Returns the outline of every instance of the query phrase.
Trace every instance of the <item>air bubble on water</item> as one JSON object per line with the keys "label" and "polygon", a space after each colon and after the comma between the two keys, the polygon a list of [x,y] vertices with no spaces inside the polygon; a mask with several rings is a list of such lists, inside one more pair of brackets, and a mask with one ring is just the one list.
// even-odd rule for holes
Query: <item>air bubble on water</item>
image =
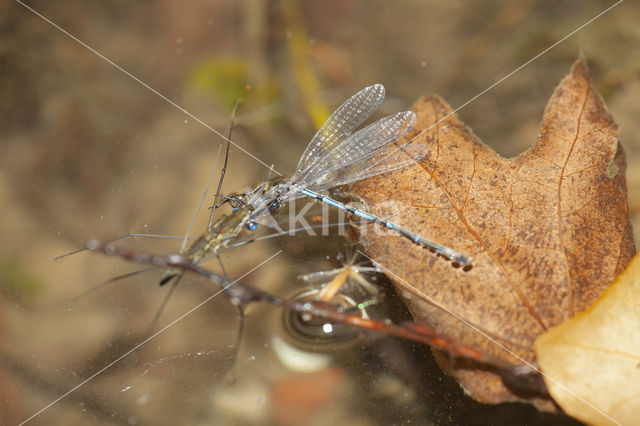
{"label": "air bubble on water", "polygon": [[125,387],[121,390],[121,392],[125,392],[130,390],[134,388],[136,386],[130,385]]}

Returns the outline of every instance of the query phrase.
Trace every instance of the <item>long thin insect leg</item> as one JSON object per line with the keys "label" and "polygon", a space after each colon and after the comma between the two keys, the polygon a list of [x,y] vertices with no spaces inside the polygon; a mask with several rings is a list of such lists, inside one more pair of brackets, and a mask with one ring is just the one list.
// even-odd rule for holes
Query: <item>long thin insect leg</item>
{"label": "long thin insect leg", "polygon": [[220,254],[216,254],[215,256],[218,261],[218,262],[220,266],[224,277],[227,278],[228,278],[228,274],[227,273],[223,263],[219,255]]}
{"label": "long thin insect leg", "polygon": [[212,209],[209,220],[208,227],[207,229],[210,230],[213,224],[213,220],[220,196],[220,194],[227,168],[230,146],[231,137],[237,110],[240,102],[239,98],[234,105],[229,126],[227,137],[227,145],[226,149],[224,165],[222,169]]}
{"label": "long thin insect leg", "polygon": [[69,302],[74,302],[94,292],[110,283],[125,279],[130,277],[152,271],[157,269],[157,267],[152,267],[130,272],[111,278],[96,285],[74,297]]}
{"label": "long thin insect leg", "polygon": [[185,270],[182,270],[176,277],[172,284],[163,301],[146,331],[144,336],[150,336],[158,322],[160,317],[166,306],[172,294],[175,290],[183,276],[184,276]]}
{"label": "long thin insect leg", "polygon": [[[297,228],[290,230],[285,230],[271,234],[263,235],[246,240],[242,240],[236,243],[231,244],[222,250],[217,253],[220,254],[232,249],[257,242],[270,239],[293,234],[300,232],[306,231],[309,229],[318,229],[343,226],[346,225],[343,223],[337,223],[331,224],[310,225],[307,227],[303,227]],[[206,257],[203,261],[203,263],[210,259],[210,257]]]}
{"label": "long thin insect leg", "polygon": [[[222,194],[218,197],[223,200],[218,204],[214,208],[218,208],[222,206],[227,203],[228,203],[234,208],[240,207],[245,204],[244,203],[240,198],[241,197],[245,195],[246,194],[233,195],[227,196]],[[213,209],[213,207],[210,208]]]}
{"label": "long thin insect leg", "polygon": [[235,341],[233,351],[232,362],[231,367],[229,371],[226,376],[226,380],[230,385],[236,381],[237,377],[236,371],[238,363],[238,360],[244,327],[245,319],[245,312],[244,305],[237,305],[238,310],[239,314],[239,322]]}
{"label": "long thin insect leg", "polygon": [[[235,342],[233,349],[232,363],[229,372],[227,373],[226,380],[230,385],[235,382],[237,377],[236,370],[242,337],[244,328],[245,316],[245,312],[244,305],[239,305],[234,305],[238,310],[239,318],[239,322]],[[228,275],[225,268],[220,256],[216,254],[216,257],[222,270],[224,279],[228,281]]]}
{"label": "long thin insect leg", "polygon": [[[155,238],[162,239],[183,239],[183,236],[177,236],[157,234],[133,233],[127,233],[107,241],[106,243],[111,243],[120,240],[133,237]],[[84,248],[75,250],[56,257],[53,259],[56,261],[69,256],[89,250],[85,246]],[[190,240],[194,240],[191,237]]]}
{"label": "long thin insect leg", "polygon": [[[311,229],[313,230],[325,228],[335,228],[347,225],[347,222],[338,222],[334,223],[322,224],[314,225],[310,225],[306,227],[301,227],[292,229],[288,229],[270,234],[262,235],[244,240],[240,240],[229,245],[217,253],[220,254],[232,249],[257,242],[288,235],[294,235],[300,232],[305,232]],[[278,222],[278,225],[283,225],[287,221]],[[209,259],[212,257],[206,257],[203,263]]]}
{"label": "long thin insect leg", "polygon": [[340,291],[346,280],[352,272],[351,266],[345,266],[343,270],[330,282],[326,286],[322,288],[318,294],[318,299],[324,302],[328,302],[332,300],[336,294]]}
{"label": "long thin insect leg", "polygon": [[188,241],[197,216],[200,210],[208,192],[214,173],[220,154],[223,145],[219,145],[219,148],[212,168],[207,183],[192,217],[188,230],[184,237],[180,252],[184,253],[186,246],[187,241]]}
{"label": "long thin insect leg", "polygon": [[[188,241],[196,219],[208,192],[221,151],[222,145],[219,145],[218,152],[210,173],[207,183],[192,217],[188,230],[184,237],[181,248],[180,253],[184,253],[186,249],[187,240]],[[177,275],[175,271],[169,270],[161,279],[159,285],[162,286],[169,282]],[[234,107],[231,123],[229,127],[227,140],[230,140],[231,132],[233,125],[233,119],[235,116],[236,107]],[[226,169],[226,165],[228,157],[230,142],[227,145],[225,163],[224,169]],[[212,211],[208,227],[210,229],[213,216],[213,212]],[[218,192],[220,189],[221,181],[218,187]],[[214,211],[215,209],[215,202],[214,204]],[[224,176],[224,170],[222,176]]]}

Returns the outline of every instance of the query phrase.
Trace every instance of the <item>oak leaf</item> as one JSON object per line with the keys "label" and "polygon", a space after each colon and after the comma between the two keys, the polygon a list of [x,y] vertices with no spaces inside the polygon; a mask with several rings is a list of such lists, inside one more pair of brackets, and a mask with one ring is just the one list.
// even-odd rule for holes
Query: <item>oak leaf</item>
{"label": "oak leaf", "polygon": [[[451,263],[422,248],[388,232],[376,232],[373,224],[359,230],[367,254],[390,270],[390,278],[403,294],[412,294],[407,304],[415,319],[510,363],[535,362],[533,345],[537,336],[588,307],[627,265],[635,252],[627,204],[624,152],[618,142],[618,129],[590,80],[585,62],[581,57],[555,90],[545,110],[538,141],[530,150],[514,158],[503,158],[479,140],[459,119],[442,99],[436,96],[425,96],[413,106],[419,120],[410,137],[430,147],[426,157],[414,165],[354,184],[351,192],[363,201],[373,213],[386,216],[426,238],[448,246],[473,258],[471,270],[454,269]],[[443,356],[439,363],[478,401],[490,403],[527,399],[542,410],[554,410],[550,400],[523,396],[506,387],[500,378],[488,371],[451,364]]]}
{"label": "oak leaf", "polygon": [[569,414],[591,425],[636,424],[640,408],[640,256],[636,256],[629,266],[590,308],[538,337],[535,344],[536,357],[545,376],[547,387],[556,402]]}

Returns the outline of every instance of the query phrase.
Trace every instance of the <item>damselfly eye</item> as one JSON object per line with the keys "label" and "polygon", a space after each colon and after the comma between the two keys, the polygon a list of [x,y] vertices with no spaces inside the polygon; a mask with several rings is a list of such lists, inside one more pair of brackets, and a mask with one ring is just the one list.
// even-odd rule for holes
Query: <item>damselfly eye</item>
{"label": "damselfly eye", "polygon": [[269,207],[269,209],[270,211],[278,209],[281,205],[280,201],[276,199],[272,203]]}
{"label": "damselfly eye", "polygon": [[256,222],[248,222],[246,226],[247,228],[248,229],[252,231],[256,230],[258,226],[258,223]]}

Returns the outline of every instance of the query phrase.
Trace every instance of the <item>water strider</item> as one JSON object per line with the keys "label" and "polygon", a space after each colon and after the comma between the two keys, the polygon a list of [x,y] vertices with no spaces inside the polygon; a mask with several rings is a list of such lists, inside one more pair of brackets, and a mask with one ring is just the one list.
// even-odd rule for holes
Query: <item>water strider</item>
{"label": "water strider", "polygon": [[[347,324],[365,330],[374,331],[423,343],[446,352],[452,357],[466,360],[477,363],[501,376],[511,386],[527,392],[542,395],[548,394],[542,377],[536,369],[529,365],[515,365],[472,347],[459,343],[454,339],[424,324],[408,321],[397,323],[390,320],[378,321],[363,314],[369,305],[364,306],[356,305],[351,308],[342,304],[335,300],[331,303],[318,299],[316,293],[309,298],[299,297],[291,299],[282,298],[238,280],[231,281],[225,277],[203,268],[200,264],[189,259],[186,255],[176,254],[165,256],[158,256],[119,247],[93,240],[88,243],[88,249],[110,256],[117,256],[131,262],[156,267],[167,267],[184,272],[189,271],[206,279],[220,287],[218,291],[177,319],[136,346],[131,352],[167,329],[179,320],[221,293],[225,294],[234,306],[243,308],[252,303],[261,302],[272,304],[305,317],[318,318],[334,323]],[[333,276],[337,277],[342,272],[350,269],[354,265],[345,265],[348,267],[322,273],[309,275],[310,279]],[[356,271],[366,272],[370,269],[357,267]]]}
{"label": "water strider", "polygon": [[[353,133],[383,102],[386,89],[380,84],[374,84],[356,93],[335,110],[314,136],[303,153],[292,177],[284,182],[277,183],[265,182],[246,192],[241,199],[236,199],[237,206],[231,214],[211,223],[205,233],[192,244],[184,253],[191,262],[200,263],[224,250],[244,229],[255,230],[263,217],[289,201],[306,196],[347,211],[352,214],[379,224],[452,261],[455,266],[470,267],[470,260],[455,250],[433,242],[393,222],[376,216],[323,195],[322,191],[401,168],[420,160],[426,153],[426,146],[418,143],[407,143],[400,145],[394,143],[412,129],[416,120],[415,114],[409,110],[387,116]],[[161,281],[163,285],[181,273],[175,269],[167,272]]]}

